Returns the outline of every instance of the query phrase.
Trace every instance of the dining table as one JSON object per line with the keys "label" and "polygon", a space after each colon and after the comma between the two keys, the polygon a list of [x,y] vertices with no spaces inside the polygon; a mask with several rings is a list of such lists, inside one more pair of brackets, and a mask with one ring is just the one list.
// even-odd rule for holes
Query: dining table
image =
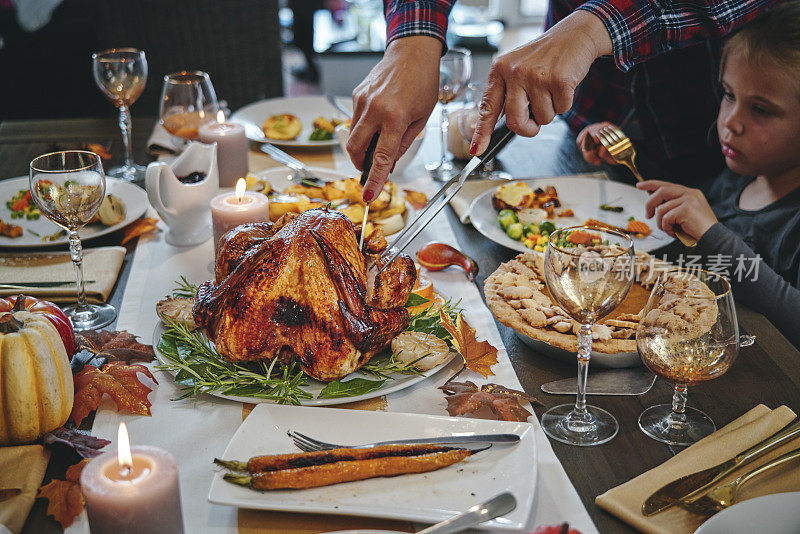
{"label": "dining table", "polygon": [[[603,446],[575,447],[551,440],[549,444],[597,531],[604,533],[636,532],[625,523],[596,506],[595,499],[598,495],[649,470],[673,456],[680,449],[654,441],[640,430],[637,422],[640,412],[653,404],[670,402],[672,385],[657,379],[654,386],[642,395],[614,396],[590,396],[591,403],[613,413],[619,423],[619,434]],[[723,377],[691,387],[688,403],[709,415],[719,428],[761,403],[774,408],[783,404],[800,414],[800,353],[764,315],[737,304],[740,333],[756,336],[754,344],[741,350],[733,366]],[[62,146],[78,143],[111,143],[114,164],[122,158],[117,122],[111,118],[77,118],[53,120],[20,120],[0,122],[0,180],[26,175],[31,158]],[[557,120],[534,138],[514,138],[498,157],[496,164],[514,178],[551,177],[557,188],[559,176],[599,170],[583,161],[565,124]],[[555,405],[572,402],[574,396],[545,394],[541,389],[542,384],[575,376],[576,365],[554,359],[531,348],[520,339],[512,329],[496,323],[514,372],[525,392],[539,400],[533,407],[536,417]],[[515,257],[518,253],[486,238],[469,223],[463,224],[449,206],[444,212],[460,250],[477,262],[479,270],[474,283],[482,296],[484,282],[501,264]],[[411,165],[393,179],[402,187],[405,179],[422,179],[427,175],[423,164],[435,160],[439,149],[438,123],[433,117],[425,141]],[[291,154],[306,163],[356,175],[356,170],[340,147],[327,147],[321,150],[293,150]],[[120,311],[138,249],[136,239],[127,243],[123,265],[109,301]],[[46,502],[38,498],[22,531],[28,534],[47,534],[61,531],[59,525],[46,514]],[[154,159],[145,151],[145,141],[157,120],[140,114],[134,116],[134,154],[136,162],[145,163]],[[61,477],[76,457],[67,451],[56,451],[51,458],[45,478]],[[85,247],[120,244],[121,231],[94,240]],[[240,520],[238,532],[261,533],[257,526],[244,526]],[[80,428],[90,431],[92,424],[89,417]],[[251,158],[262,157],[254,143]],[[363,529],[371,525],[368,520],[358,523]],[[612,177],[621,176],[609,170]],[[452,276],[462,275],[454,270]]]}

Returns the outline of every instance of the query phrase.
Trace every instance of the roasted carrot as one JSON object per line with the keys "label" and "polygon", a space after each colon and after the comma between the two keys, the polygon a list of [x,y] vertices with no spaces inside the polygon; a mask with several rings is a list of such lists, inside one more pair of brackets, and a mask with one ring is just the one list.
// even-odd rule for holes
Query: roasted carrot
{"label": "roasted carrot", "polygon": [[632,219],[627,222],[627,230],[629,233],[638,234],[645,236],[650,234],[651,230],[649,226],[643,222]]}

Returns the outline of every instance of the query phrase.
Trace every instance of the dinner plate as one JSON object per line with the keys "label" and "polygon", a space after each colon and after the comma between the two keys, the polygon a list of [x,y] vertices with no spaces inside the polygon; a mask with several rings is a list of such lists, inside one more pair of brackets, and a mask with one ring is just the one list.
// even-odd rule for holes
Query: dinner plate
{"label": "dinner plate", "polygon": [[[645,205],[648,194],[629,185],[614,181],[579,177],[546,178],[517,180],[527,182],[534,189],[551,185],[556,188],[562,207],[572,209],[575,215],[571,217],[558,217],[553,221],[558,228],[583,224],[587,219],[591,218],[624,228],[631,216],[641,221],[646,221],[653,231],[645,238],[633,238],[634,249],[644,251],[650,251],[670,243],[674,239],[656,227],[655,219],[645,219]],[[499,244],[521,252],[532,251],[521,242],[511,239],[497,222],[498,211],[492,207],[493,188],[479,195],[472,203],[470,209],[470,219],[475,228],[486,237]],[[623,211],[619,213],[605,211],[598,208],[603,204],[623,207]]]}
{"label": "dinner plate", "polygon": [[[20,191],[29,189],[29,179],[26,175],[14,178],[0,181],[0,218],[5,222],[23,226],[23,235],[15,239],[0,235],[0,248],[11,247],[44,247],[68,244],[68,240],[65,236],[53,241],[42,242],[42,237],[53,234],[61,228],[41,215],[38,220],[16,219],[11,219],[11,211],[5,203]],[[113,194],[121,199],[125,203],[126,209],[126,218],[121,222],[112,226],[105,226],[99,223],[88,225],[78,231],[80,238],[84,242],[90,239],[108,234],[126,226],[141,217],[147,210],[149,206],[146,192],[134,184],[106,176],[106,194]],[[33,235],[30,231],[36,232],[39,236]]]}
{"label": "dinner plate", "polygon": [[[302,129],[299,135],[293,140],[279,140],[265,138],[264,141],[279,146],[312,148],[310,147],[333,146],[338,144],[335,134],[331,140],[315,141],[310,141],[309,137],[314,130],[313,121],[318,117],[322,116],[328,119],[334,117],[344,120],[349,119],[330,104],[324,96],[303,96],[301,97],[285,97],[269,99],[256,102],[243,107],[232,114],[232,119],[239,122],[243,122],[256,125],[260,131],[265,120],[271,116],[288,113],[296,116],[302,122]],[[351,99],[344,97],[336,97],[348,110],[352,106]]]}
{"label": "dinner plate", "polygon": [[[452,356],[448,361],[425,372],[420,375],[392,375],[396,378],[388,380],[377,390],[360,395],[337,398],[331,398],[317,399],[318,394],[327,384],[309,377],[308,384],[304,389],[314,396],[310,399],[301,399],[300,403],[305,406],[329,406],[371,399],[389,394],[393,392],[408,388],[432,376],[451,362]],[[156,357],[162,365],[170,363],[158,349],[159,342],[165,330],[163,323],[159,322],[154,331],[152,347],[153,345]],[[238,402],[258,404],[262,403],[275,404],[271,400],[252,397],[225,395],[220,393],[208,393],[214,396]],[[355,378],[362,378],[375,381],[376,377],[357,371],[346,376],[343,381]]]}
{"label": "dinner plate", "polygon": [[330,442],[353,444],[396,439],[432,437],[461,433],[517,433],[522,439],[515,445],[494,444],[490,449],[477,453],[460,463],[432,472],[371,479],[302,490],[282,490],[259,492],[223,481],[224,469],[215,472],[209,494],[209,502],[252,509],[365,516],[434,523],[444,520],[504,491],[512,492],[517,501],[517,508],[505,516],[483,524],[487,528],[515,530],[523,529],[530,515],[537,482],[537,450],[532,426],[528,423],[461,418],[456,417],[340,409],[321,410],[302,407],[260,404],[250,413],[233,436],[221,458],[245,461],[255,455],[299,452],[285,432],[293,430]]}
{"label": "dinner plate", "polygon": [[800,492],[789,492],[763,496],[747,500],[734,505],[711,517],[696,530],[694,534],[728,534],[737,532],[746,533],[762,532],[772,534],[797,534],[800,530]]}

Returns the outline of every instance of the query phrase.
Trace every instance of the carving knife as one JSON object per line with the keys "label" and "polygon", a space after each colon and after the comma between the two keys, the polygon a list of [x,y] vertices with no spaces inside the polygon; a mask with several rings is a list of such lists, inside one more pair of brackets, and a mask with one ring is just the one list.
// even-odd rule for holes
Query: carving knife
{"label": "carving knife", "polygon": [[[366,152],[363,164],[363,168],[360,180],[362,187],[364,187],[366,183],[373,163],[374,153],[376,149],[379,137],[379,133],[376,133],[372,138]],[[359,244],[359,250],[363,250],[363,245],[366,232],[366,225],[368,221],[368,215],[370,206],[370,202],[367,202],[365,207]]]}
{"label": "carving knife", "polygon": [[643,515],[650,516],[665,510],[683,500],[687,500],[697,496],[704,490],[729,473],[762,455],[774,449],[800,434],[800,420],[731,459],[712,467],[680,478],[664,486],[647,498],[642,507]]}
{"label": "carving knife", "polygon": [[392,246],[386,248],[373,266],[382,265],[379,272],[383,271],[410,243],[422,230],[449,202],[459,191],[469,175],[480,165],[494,158],[515,135],[507,126],[504,117],[493,131],[487,150],[480,156],[474,156],[465,166],[461,172],[450,179],[428,203],[426,207],[419,213],[415,220],[408,224],[404,230],[396,237]]}

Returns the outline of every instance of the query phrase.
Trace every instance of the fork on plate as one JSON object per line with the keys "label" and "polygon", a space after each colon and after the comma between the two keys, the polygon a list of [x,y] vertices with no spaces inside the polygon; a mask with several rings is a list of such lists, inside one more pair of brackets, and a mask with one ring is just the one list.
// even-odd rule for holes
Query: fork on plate
{"label": "fork on plate", "polygon": [[[636,151],[627,135],[617,127],[613,125],[609,125],[604,127],[597,132],[597,136],[602,144],[610,154],[614,160],[630,169],[638,181],[644,181],[644,179],[638,170],[635,163]],[[687,247],[695,247],[697,244],[697,240],[685,233],[679,227],[674,229],[676,237]]]}
{"label": "fork on plate", "polygon": [[382,445],[405,444],[435,444],[484,442],[485,443],[515,443],[520,440],[520,436],[516,434],[457,434],[439,437],[393,440],[357,445],[336,444],[318,440],[298,432],[289,430],[287,434],[291,437],[295,445],[305,452],[309,452],[329,450],[340,448],[369,448]]}

